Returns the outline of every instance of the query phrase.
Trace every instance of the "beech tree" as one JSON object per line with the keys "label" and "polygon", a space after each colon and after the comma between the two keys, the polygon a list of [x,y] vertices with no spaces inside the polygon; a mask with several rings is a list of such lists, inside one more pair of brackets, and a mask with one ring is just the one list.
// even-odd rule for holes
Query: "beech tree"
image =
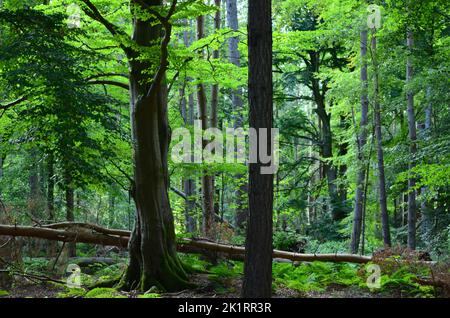
{"label": "beech tree", "polygon": [[[167,115],[167,85],[165,79],[168,66],[168,47],[172,34],[172,24],[171,19],[177,7],[177,0],[172,1],[169,8],[164,9],[162,0],[131,1],[133,20],[133,33],[131,39],[134,45],[130,47],[124,44],[120,44],[129,61],[130,73],[130,91],[131,121],[133,145],[134,176],[132,193],[136,206],[136,216],[135,225],[130,241],[130,262],[122,281],[122,288],[127,289],[137,288],[148,291],[153,285],[168,290],[180,289],[188,285],[186,272],[176,254],[173,217],[168,196],[168,175],[167,156],[170,139]],[[83,11],[93,19],[99,22],[114,36],[127,37],[125,32],[105,18],[91,1],[83,0]],[[148,48],[159,42],[160,51],[159,58],[151,61],[139,59],[142,53],[139,49]],[[143,17],[141,11],[150,13],[151,18]]]}

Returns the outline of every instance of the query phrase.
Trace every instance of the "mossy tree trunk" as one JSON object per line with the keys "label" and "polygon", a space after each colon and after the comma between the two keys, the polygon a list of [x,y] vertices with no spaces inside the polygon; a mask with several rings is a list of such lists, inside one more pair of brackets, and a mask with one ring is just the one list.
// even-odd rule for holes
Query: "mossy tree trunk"
{"label": "mossy tree trunk", "polygon": [[[130,78],[131,118],[134,158],[134,185],[133,194],[137,212],[135,225],[129,245],[130,263],[122,281],[122,289],[139,289],[145,291],[154,286],[168,291],[186,288],[188,285],[186,273],[176,254],[174,222],[168,195],[168,178],[167,155],[170,137],[167,114],[167,88],[164,75],[168,65],[167,56],[167,47],[171,29],[167,18],[164,25],[164,31],[165,35],[161,45],[161,60],[159,65],[138,59],[139,52],[133,52],[130,61]],[[144,21],[135,16],[133,22],[133,41],[140,47],[148,47],[161,40],[162,28],[160,23],[156,25],[152,19]],[[162,5],[162,0],[147,0],[138,5],[144,9]],[[149,74],[148,70],[155,70],[154,74]]]}

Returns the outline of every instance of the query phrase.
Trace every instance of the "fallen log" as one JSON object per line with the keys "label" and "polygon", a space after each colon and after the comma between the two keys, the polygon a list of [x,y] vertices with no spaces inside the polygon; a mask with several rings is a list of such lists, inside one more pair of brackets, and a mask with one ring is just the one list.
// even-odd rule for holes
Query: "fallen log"
{"label": "fallen log", "polygon": [[119,261],[112,258],[104,257],[71,257],[73,258],[69,258],[69,263],[72,263],[77,265],[81,267],[87,267],[98,264],[107,265],[107,266],[117,264]]}
{"label": "fallen log", "polygon": [[[0,225],[0,235],[11,236],[19,236],[41,238],[56,241],[86,243],[111,246],[116,246],[120,248],[127,248],[130,233],[128,231],[104,229],[98,226],[94,226],[78,223],[76,227],[70,223],[63,223],[64,225],[56,225],[57,228],[70,228],[67,230],[55,229],[47,226],[41,227],[20,226],[12,225]],[[231,259],[242,260],[245,254],[245,248],[240,246],[236,246],[218,243],[209,241],[184,238],[178,241],[177,248],[179,252],[192,253],[203,253],[207,251],[217,252],[226,255]],[[296,253],[278,250],[273,250],[273,258],[286,259],[293,262],[312,261],[337,262],[366,263],[371,261],[372,257],[350,254],[306,254]],[[115,233],[121,233],[121,236],[108,234],[104,233]],[[50,226],[55,227],[55,225]]]}
{"label": "fallen log", "polygon": [[84,228],[92,230],[92,231],[104,234],[129,237],[131,233],[129,232],[131,231],[124,230],[110,229],[104,228],[95,224],[88,223],[74,222],[62,222],[60,223],[54,223],[41,226],[42,228],[57,229],[64,229],[76,227]]}
{"label": "fallen log", "polygon": [[54,229],[39,227],[8,225],[0,225],[0,235],[9,236],[14,236],[31,237],[45,239],[55,241],[85,243],[112,246],[117,246],[121,248],[127,248],[129,237],[108,235],[107,234],[97,233],[88,230],[83,231],[78,228],[71,230],[66,230]]}
{"label": "fallen log", "polygon": [[[273,258],[287,259],[293,262],[296,261],[300,262],[305,261],[313,261],[336,262],[365,263],[370,262],[372,257],[352,254],[308,254],[296,253],[278,250],[273,250]],[[178,245],[181,246],[185,245],[211,251],[219,252],[230,255],[245,255],[245,248],[240,246],[236,246],[223,244],[201,240],[194,240],[185,238],[180,241]]]}

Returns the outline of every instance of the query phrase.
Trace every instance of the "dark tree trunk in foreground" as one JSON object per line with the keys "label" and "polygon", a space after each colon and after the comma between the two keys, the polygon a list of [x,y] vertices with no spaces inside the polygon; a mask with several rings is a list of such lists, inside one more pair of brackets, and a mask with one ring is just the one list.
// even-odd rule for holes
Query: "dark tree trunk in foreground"
{"label": "dark tree trunk in foreground", "polygon": [[[149,74],[144,72],[154,68],[149,62],[135,59],[140,54],[136,51],[128,52],[130,69],[131,117],[134,157],[134,197],[137,213],[135,226],[129,243],[130,263],[122,282],[122,288],[147,290],[154,286],[164,290],[175,290],[184,288],[188,286],[186,273],[176,254],[174,222],[168,195],[168,177],[167,156],[169,141],[169,130],[167,114],[167,87],[165,81],[165,73],[168,66],[167,55],[167,46],[169,42],[171,33],[171,26],[167,18],[163,23],[165,33],[164,38],[161,42],[161,54],[157,73]],[[152,19],[144,21],[135,16],[133,20],[133,34],[132,39],[138,46],[148,47],[161,40],[162,28]],[[142,3],[148,6],[162,6],[162,0],[145,0],[133,3]],[[174,3],[170,9],[173,14]]]}
{"label": "dark tree trunk in foreground", "polygon": [[[410,176],[408,180],[408,232],[407,243],[409,249],[416,249],[416,193],[414,189],[416,183],[414,177]],[[416,133],[416,125],[414,107],[414,92],[408,87],[407,94],[407,103],[408,125],[410,144],[410,156],[409,173],[414,167],[414,158],[417,150],[416,141],[417,138]],[[407,44],[408,52],[406,72],[406,85],[410,84],[413,78],[413,65],[412,61],[413,45],[413,32],[408,29],[407,36]]]}
{"label": "dark tree trunk in foreground", "polygon": [[389,224],[389,217],[387,207],[386,187],[384,165],[384,157],[382,145],[382,129],[381,112],[379,98],[379,83],[378,66],[376,53],[377,45],[376,35],[373,33],[372,40],[372,58],[374,69],[374,96],[375,128],[377,143],[378,172],[379,184],[379,199],[381,216],[383,241],[385,246],[390,246],[391,244]]}
{"label": "dark tree trunk in foreground", "polygon": [[[214,224],[214,197],[213,176],[211,176],[207,170],[203,170],[202,181],[202,194],[203,198],[202,202],[203,214],[203,234],[209,238],[213,238],[214,234],[213,232]],[[207,104],[207,100],[204,85],[200,83],[197,86],[199,113],[199,118],[201,122],[202,130],[205,131],[208,127]],[[201,39],[205,37],[204,28],[204,16],[197,17],[197,38]],[[209,141],[203,140],[202,145],[202,150],[208,143]]]}
{"label": "dark tree trunk in foreground", "polygon": [[[262,165],[258,157],[258,163],[251,163],[249,169],[249,218],[247,228],[245,262],[244,266],[243,297],[270,297],[272,289],[272,267],[273,197],[273,174],[261,174]],[[272,37],[271,0],[249,0],[248,17],[249,74],[249,103],[250,107],[249,120],[250,127],[257,129],[267,128],[268,143],[267,150],[271,153],[271,132],[273,116],[272,57]],[[262,136],[258,133],[258,140]]]}
{"label": "dark tree trunk in foreground", "polygon": [[[238,174],[234,177],[241,183],[235,194],[236,201],[235,224],[238,229],[244,230],[248,215],[248,205],[246,201],[246,197],[248,192],[248,187],[247,180],[244,180],[245,175]],[[242,88],[240,87],[233,91],[232,96],[233,110],[235,118],[234,119],[234,128],[243,127],[244,122],[242,114],[243,110]],[[227,22],[230,29],[237,31],[239,27],[238,23],[237,0],[227,0]],[[237,36],[229,38],[229,59],[231,63],[240,68],[240,54],[238,49],[239,37]]]}
{"label": "dark tree trunk in foreground", "polygon": [[368,110],[369,101],[368,100],[368,85],[367,62],[367,47],[368,33],[366,29],[360,32],[360,52],[362,65],[360,73],[361,85],[361,108],[360,131],[358,138],[357,150],[358,162],[358,168],[356,186],[355,205],[352,236],[351,245],[351,252],[355,254],[358,253],[362,227],[362,221],[364,201],[364,193],[366,172],[364,158],[364,148],[366,144],[367,138]]}

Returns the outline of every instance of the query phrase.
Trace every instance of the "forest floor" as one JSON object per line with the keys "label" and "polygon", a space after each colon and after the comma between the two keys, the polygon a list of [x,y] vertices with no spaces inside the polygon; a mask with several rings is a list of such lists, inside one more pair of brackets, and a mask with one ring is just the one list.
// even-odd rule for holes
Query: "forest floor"
{"label": "forest floor", "polygon": [[[202,258],[195,255],[180,254],[182,261],[190,266],[194,273],[190,277],[190,281],[195,284],[195,288],[174,293],[166,293],[151,289],[145,293],[131,292],[127,293],[103,286],[112,286],[104,283],[118,280],[126,266],[127,258],[114,258],[115,262],[111,265],[95,263],[81,269],[80,279],[82,288],[70,288],[66,286],[67,274],[57,275],[48,270],[49,259],[44,258],[25,258],[22,268],[22,273],[15,276],[13,286],[4,290],[0,290],[0,298],[239,298],[241,293],[243,270],[243,263],[237,261],[221,260],[214,265]],[[418,283],[419,279],[431,278],[428,268],[416,268],[410,265],[395,266],[390,269],[384,266],[379,289],[371,289],[367,287],[368,272],[364,265],[345,263],[305,262],[299,265],[273,262],[273,280],[274,298],[399,298],[422,297],[449,297],[450,275],[450,263],[438,272],[435,270],[431,277],[438,279],[446,292],[442,293],[440,289]]]}
{"label": "forest floor", "polygon": [[[198,285],[198,288],[192,290],[188,290],[172,294],[163,294],[162,297],[193,298],[212,298],[216,297],[229,298],[239,298],[241,290],[242,282],[242,278],[235,278],[227,281],[226,284],[220,283],[214,280],[211,280],[207,274],[197,274],[190,278],[194,283]],[[360,289],[355,287],[349,287],[335,284],[337,285],[330,285],[326,291],[318,292],[319,291],[300,292],[290,288],[282,286],[278,287],[273,295],[274,298],[377,298],[381,296]],[[387,294],[382,297],[389,297]],[[395,298],[395,295],[390,296]]]}
{"label": "forest floor", "polygon": [[[178,292],[161,294],[160,297],[165,298],[239,298],[242,284],[242,278],[234,278],[220,283],[210,279],[208,274],[196,274],[191,276],[191,281],[197,285],[197,288]],[[323,291],[316,291],[300,292],[290,288],[284,287],[278,287],[273,295],[274,298],[395,298],[402,297],[401,293],[396,292],[390,293],[373,293],[354,286],[345,286],[337,284],[331,284]],[[67,289],[63,286],[59,286],[55,284],[43,282],[39,283],[22,280],[15,283],[14,287],[8,290],[8,294],[0,297],[7,298],[61,298],[61,296]],[[138,294],[121,292],[122,295],[128,298],[136,298]]]}

